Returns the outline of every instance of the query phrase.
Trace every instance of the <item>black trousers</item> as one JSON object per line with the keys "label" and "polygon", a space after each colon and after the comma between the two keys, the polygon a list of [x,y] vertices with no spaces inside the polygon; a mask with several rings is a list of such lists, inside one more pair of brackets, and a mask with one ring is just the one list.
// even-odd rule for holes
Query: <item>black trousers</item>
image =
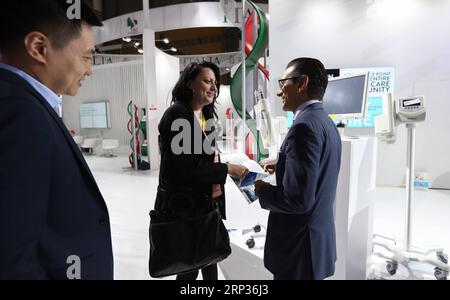
{"label": "black trousers", "polygon": [[[218,280],[218,273],[217,264],[214,264],[201,269],[203,280]],[[199,271],[197,270],[192,272],[177,275],[176,281],[177,280],[196,280],[199,273]]]}

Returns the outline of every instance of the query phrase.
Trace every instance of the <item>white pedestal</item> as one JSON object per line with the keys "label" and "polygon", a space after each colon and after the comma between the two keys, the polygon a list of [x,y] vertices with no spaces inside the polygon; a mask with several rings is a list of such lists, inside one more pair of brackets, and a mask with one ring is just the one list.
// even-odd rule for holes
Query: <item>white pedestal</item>
{"label": "white pedestal", "polygon": [[376,155],[377,151],[375,138],[368,138],[348,139],[342,138],[342,157],[335,206],[335,218],[337,242],[337,258],[335,275],[330,278],[340,280],[345,279],[362,280],[366,279],[368,261],[371,255],[372,249],[373,211],[374,191],[376,183]]}

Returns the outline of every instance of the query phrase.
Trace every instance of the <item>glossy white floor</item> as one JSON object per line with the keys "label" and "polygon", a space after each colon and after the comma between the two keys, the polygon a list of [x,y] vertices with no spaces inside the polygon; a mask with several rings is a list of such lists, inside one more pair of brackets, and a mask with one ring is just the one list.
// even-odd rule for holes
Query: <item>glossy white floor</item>
{"label": "glossy white floor", "polygon": [[[153,207],[158,181],[158,171],[134,172],[129,165],[126,155],[119,155],[119,157],[107,158],[95,155],[85,157],[108,205],[111,220],[115,267],[115,278],[121,280],[146,280],[151,279],[148,273],[148,234],[149,218],[148,213]],[[416,191],[413,206],[413,227],[412,244],[421,247],[428,248],[436,246],[443,247],[447,253],[450,249],[450,191],[438,190],[429,190],[427,191]],[[405,190],[401,188],[378,187],[376,191],[376,201],[374,207],[374,233],[397,239],[401,242],[404,236],[403,227],[405,207]],[[384,261],[374,258],[374,270],[381,268]],[[397,276],[403,276],[400,267]],[[223,279],[223,274],[218,275]],[[227,214],[233,214],[230,210]],[[165,279],[175,279],[171,277]]]}

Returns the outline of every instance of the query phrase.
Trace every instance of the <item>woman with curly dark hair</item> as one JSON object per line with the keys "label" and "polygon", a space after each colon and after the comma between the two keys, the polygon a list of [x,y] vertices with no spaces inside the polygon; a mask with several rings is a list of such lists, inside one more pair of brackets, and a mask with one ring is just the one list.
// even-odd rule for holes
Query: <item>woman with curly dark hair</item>
{"label": "woman with curly dark hair", "polygon": [[[217,116],[215,109],[216,100],[219,94],[220,86],[219,79],[220,73],[218,68],[215,64],[208,62],[192,63],[185,68],[172,92],[172,104],[165,112],[158,127],[160,135],[161,164],[159,180],[159,194],[164,190],[165,196],[157,197],[154,210],[163,210],[168,205],[167,200],[175,190],[189,191],[190,197],[196,201],[194,207],[187,207],[189,203],[177,203],[177,209],[184,210],[191,209],[196,211],[192,213],[200,214],[207,212],[218,206],[221,216],[225,220],[225,202],[224,185],[228,174],[243,179],[248,173],[248,169],[239,165],[221,163],[216,148],[214,121]],[[203,280],[217,280],[217,264],[212,264],[202,269]],[[198,275],[198,269],[192,272],[177,275],[177,280],[195,280]]]}

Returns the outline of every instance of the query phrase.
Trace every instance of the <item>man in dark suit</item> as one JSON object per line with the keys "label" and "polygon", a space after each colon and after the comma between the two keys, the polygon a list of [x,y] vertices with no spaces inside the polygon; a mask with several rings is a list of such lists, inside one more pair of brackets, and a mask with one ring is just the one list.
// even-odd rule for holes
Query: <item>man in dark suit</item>
{"label": "man in dark suit", "polygon": [[101,22],[90,7],[81,1],[81,19],[68,19],[70,5],[64,0],[42,0],[36,1],[16,0],[2,2],[0,12],[1,53],[0,64],[0,279],[113,279],[113,259],[109,218],[106,204],[84,159],[58,114],[61,99],[58,95],[76,95],[84,77],[92,74],[92,58],[95,48],[91,26],[100,26]]}
{"label": "man in dark suit", "polygon": [[280,91],[278,95],[283,100],[283,110],[295,112],[294,122],[288,133],[279,153],[278,162],[274,165],[265,167],[271,172],[276,171],[277,187],[258,180],[255,187],[262,208],[270,211],[266,239],[264,260],[266,268],[273,273],[275,280],[310,279],[322,279],[334,275],[336,256],[336,242],[333,210],[341,157],[341,141],[337,128],[324,110],[321,102],[328,83],[328,76],[322,63],[316,59],[308,58],[298,58],[289,63],[283,77],[279,81]]}

